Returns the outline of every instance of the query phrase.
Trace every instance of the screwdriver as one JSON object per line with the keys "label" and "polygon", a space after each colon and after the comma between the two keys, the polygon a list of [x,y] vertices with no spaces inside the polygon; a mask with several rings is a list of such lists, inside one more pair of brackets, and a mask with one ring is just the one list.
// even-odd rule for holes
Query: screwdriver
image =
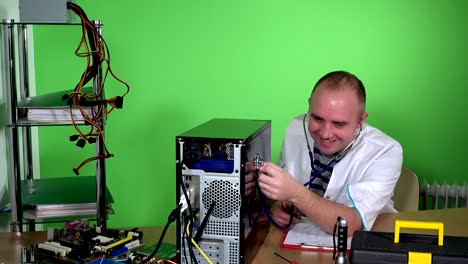
{"label": "screwdriver", "polygon": [[274,254],[281,258],[289,263],[294,264],[299,264],[297,262],[293,260],[294,261],[291,261],[280,255],[276,252],[274,252]]}

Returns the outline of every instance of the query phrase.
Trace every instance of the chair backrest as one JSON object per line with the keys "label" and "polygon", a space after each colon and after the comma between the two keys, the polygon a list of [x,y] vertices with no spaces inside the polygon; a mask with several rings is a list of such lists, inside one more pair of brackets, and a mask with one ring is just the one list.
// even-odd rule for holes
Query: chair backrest
{"label": "chair backrest", "polygon": [[414,171],[403,166],[400,177],[395,187],[394,192],[393,198],[394,204],[394,208],[400,212],[409,211],[418,211],[419,207],[419,181],[417,176]]}

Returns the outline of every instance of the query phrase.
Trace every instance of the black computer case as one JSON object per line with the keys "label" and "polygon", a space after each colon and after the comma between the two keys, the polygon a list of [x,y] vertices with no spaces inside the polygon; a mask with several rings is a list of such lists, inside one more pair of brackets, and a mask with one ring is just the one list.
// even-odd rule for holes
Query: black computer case
{"label": "black computer case", "polygon": [[[249,244],[253,236],[257,242],[260,235],[266,235],[265,232],[255,232],[260,224],[257,220],[261,210],[258,188],[246,190],[245,185],[246,168],[256,164],[260,161],[271,161],[271,122],[267,120],[227,119],[216,118],[208,121],[176,137],[176,175],[177,179],[176,198],[178,203],[184,198],[189,201],[190,208],[181,213],[177,221],[177,263],[191,263],[191,250],[198,263],[207,263],[205,257],[187,237],[195,237],[196,233],[203,234],[197,244],[212,263],[234,264],[251,262],[250,257],[255,256],[254,250],[259,249]],[[199,232],[208,213],[210,212],[203,232]],[[186,228],[189,223],[191,228]]]}

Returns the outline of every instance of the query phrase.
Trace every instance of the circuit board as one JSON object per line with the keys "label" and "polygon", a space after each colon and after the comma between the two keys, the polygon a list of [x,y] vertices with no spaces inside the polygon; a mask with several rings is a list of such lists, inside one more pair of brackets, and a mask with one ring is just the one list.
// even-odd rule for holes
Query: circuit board
{"label": "circuit board", "polygon": [[[165,259],[172,259],[176,257],[176,245],[168,243],[162,242],[162,243],[155,256],[158,258]],[[156,242],[155,244],[143,245],[136,250],[136,253],[145,256],[149,256],[154,250],[156,246]]]}

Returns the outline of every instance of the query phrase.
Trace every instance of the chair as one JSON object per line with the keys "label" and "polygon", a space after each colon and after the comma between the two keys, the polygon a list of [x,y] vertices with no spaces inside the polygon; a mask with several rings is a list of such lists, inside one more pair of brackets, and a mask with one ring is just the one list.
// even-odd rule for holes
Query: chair
{"label": "chair", "polygon": [[403,166],[400,177],[395,187],[394,192],[393,198],[394,204],[394,208],[400,212],[411,211],[418,211],[419,205],[419,181],[417,176],[414,171]]}

